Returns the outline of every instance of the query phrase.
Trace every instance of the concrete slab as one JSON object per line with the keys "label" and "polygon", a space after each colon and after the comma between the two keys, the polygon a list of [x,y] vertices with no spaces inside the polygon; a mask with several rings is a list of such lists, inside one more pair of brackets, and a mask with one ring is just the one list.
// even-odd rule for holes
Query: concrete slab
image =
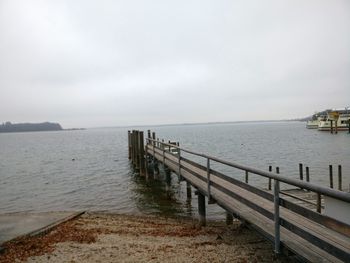
{"label": "concrete slab", "polygon": [[58,224],[75,217],[83,213],[84,212],[54,212],[32,213],[19,213],[0,214],[0,245],[5,242],[11,240],[20,236],[29,235],[34,235],[44,231]]}

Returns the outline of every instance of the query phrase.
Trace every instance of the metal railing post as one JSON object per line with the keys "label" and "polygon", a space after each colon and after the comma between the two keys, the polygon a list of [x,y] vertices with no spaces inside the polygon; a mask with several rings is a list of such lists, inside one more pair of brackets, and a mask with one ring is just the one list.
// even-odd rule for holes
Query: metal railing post
{"label": "metal railing post", "polygon": [[[279,206],[279,194],[280,188],[279,181],[275,179],[274,180],[274,224],[275,240],[274,249],[276,254],[279,254],[280,252],[280,225]],[[279,169],[276,168],[276,173],[279,173]]]}
{"label": "metal railing post", "polygon": [[207,158],[207,187],[208,197],[208,201],[209,203],[211,199],[210,186],[210,160],[211,159]]}
{"label": "metal railing post", "polygon": [[182,179],[181,172],[181,151],[179,147],[178,149],[178,167],[179,165],[178,169],[179,181],[183,180]]}

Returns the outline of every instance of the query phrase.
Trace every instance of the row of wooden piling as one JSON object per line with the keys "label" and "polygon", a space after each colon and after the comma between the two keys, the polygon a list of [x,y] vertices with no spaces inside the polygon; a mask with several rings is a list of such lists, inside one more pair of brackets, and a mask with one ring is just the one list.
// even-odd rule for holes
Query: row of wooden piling
{"label": "row of wooden piling", "polygon": [[128,156],[135,169],[135,170],[139,171],[140,175],[145,176],[147,171],[146,166],[145,158],[144,143],[144,135],[143,131],[134,130],[132,131],[128,131]]}
{"label": "row of wooden piling", "polygon": [[[340,165],[338,165],[338,189],[339,191],[343,191],[342,178],[342,166]],[[329,187],[333,189],[334,188],[333,171],[333,165],[329,165]],[[300,180],[304,180],[303,165],[302,163],[299,163],[299,176]],[[310,170],[308,166],[306,166],[305,169],[305,178],[307,182],[310,182]]]}
{"label": "row of wooden piling", "polygon": [[[305,166],[305,178],[304,175],[304,168],[303,170],[304,165],[301,163],[299,163],[299,178],[302,182],[305,179],[306,182],[310,182],[310,170],[308,166]],[[341,191],[343,190],[342,183],[342,166],[338,164],[338,190]],[[333,165],[329,165],[329,187],[333,189],[334,188],[333,177]],[[321,201],[321,196],[318,192],[317,194],[316,201],[316,211],[320,213],[321,211],[322,206]],[[268,190],[271,191],[272,189],[272,179],[268,177]],[[249,184],[249,175],[247,171],[245,173],[245,183]],[[280,173],[280,169],[279,167],[275,167],[275,173],[278,174]],[[269,172],[273,172],[273,167],[270,165],[268,169]]]}

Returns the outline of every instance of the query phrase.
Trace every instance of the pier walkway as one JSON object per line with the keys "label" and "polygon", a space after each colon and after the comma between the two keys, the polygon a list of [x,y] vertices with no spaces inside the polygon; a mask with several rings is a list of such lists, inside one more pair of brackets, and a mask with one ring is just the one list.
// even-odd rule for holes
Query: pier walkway
{"label": "pier walkway", "polygon": [[[198,208],[201,224],[205,225],[205,196],[210,204],[216,204],[227,210],[228,218],[233,215],[241,220],[259,232],[274,244],[276,253],[291,252],[297,255],[305,261],[318,262],[350,262],[350,226],[346,223],[325,215],[320,211],[314,211],[291,201],[280,190],[280,182],[311,193],[315,193],[321,204],[321,197],[326,196],[350,207],[350,193],[344,192],[283,176],[277,173],[267,172],[248,167],[182,148],[175,143],[167,143],[155,139],[155,133],[152,137],[149,132],[144,146],[143,131],[129,132],[129,157],[141,174],[149,177],[153,171],[158,170],[158,164],[162,165],[167,169],[172,171],[178,175],[180,180],[185,180],[188,184],[195,188],[198,195]],[[273,192],[247,184],[249,173],[268,178],[273,181]],[[245,176],[246,181],[239,180],[224,174],[212,168],[214,163],[229,166]],[[197,161],[200,158],[205,158],[201,162]]]}

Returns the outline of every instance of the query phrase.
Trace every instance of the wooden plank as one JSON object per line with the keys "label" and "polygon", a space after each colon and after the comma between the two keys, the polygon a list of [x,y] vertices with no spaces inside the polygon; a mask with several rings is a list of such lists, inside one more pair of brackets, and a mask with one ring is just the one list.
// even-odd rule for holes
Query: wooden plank
{"label": "wooden plank", "polygon": [[[270,236],[269,240],[271,240],[274,234],[273,221],[265,217],[252,209],[249,208],[233,198],[223,193],[215,188],[212,189],[212,194],[219,204],[224,206],[224,208],[236,214],[241,218],[245,219],[249,223],[261,233],[263,233],[266,237]],[[343,262],[319,248],[306,241],[300,237],[287,230],[282,228],[281,231],[281,239],[282,245],[288,247],[292,251],[307,260],[314,262]]]}
{"label": "wooden plank", "polygon": [[[350,238],[343,235],[314,222],[303,217],[303,216],[293,212],[285,208],[281,207],[281,217],[288,221],[293,220],[290,222],[303,229],[308,228],[309,231],[318,238],[325,239],[329,240],[335,246],[350,253]],[[220,178],[213,176],[212,180],[218,184],[235,193],[235,195],[239,195],[249,200],[254,200],[255,204],[260,206],[268,211],[273,211],[273,203],[261,198],[258,196],[244,189],[242,189],[234,185],[230,184]]]}
{"label": "wooden plank", "polygon": [[[281,218],[285,220],[286,224],[284,226],[295,232],[300,234],[304,238],[315,244],[320,246],[327,251],[343,259],[347,259],[347,256],[350,252],[350,239],[338,233],[324,227],[312,221],[306,219],[301,216],[286,209],[281,209]],[[273,211],[273,203],[262,199],[251,193],[234,185],[226,185],[224,186],[232,192],[230,195],[259,212],[268,217],[267,211]],[[221,184],[226,182],[221,179],[217,180],[217,178],[213,177],[213,182],[222,180]],[[254,200],[253,206],[251,203],[243,200]],[[255,207],[257,206],[261,207],[258,209]],[[241,197],[237,199],[237,195]]]}

